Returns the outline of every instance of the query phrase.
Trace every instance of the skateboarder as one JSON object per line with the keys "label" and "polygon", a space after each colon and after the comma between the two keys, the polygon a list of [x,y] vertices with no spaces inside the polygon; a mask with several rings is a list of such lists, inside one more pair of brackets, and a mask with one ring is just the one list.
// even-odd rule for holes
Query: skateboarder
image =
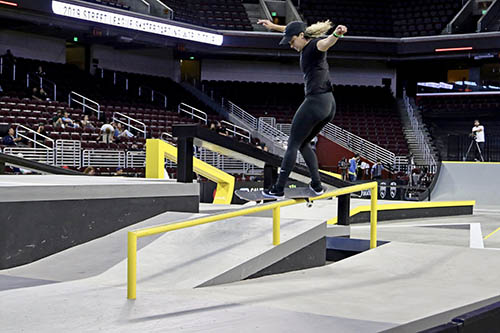
{"label": "skateboarder", "polygon": [[288,44],[300,54],[300,68],[304,74],[305,88],[305,99],[298,109],[292,121],[291,133],[288,142],[288,146],[284,156],[277,182],[268,189],[264,189],[263,193],[266,197],[275,198],[283,198],[285,184],[295,164],[298,150],[300,151],[310,171],[311,177],[310,187],[317,196],[324,192],[319,175],[317,158],[309,143],[334,116],[336,108],[335,100],[332,91],[326,52],[347,32],[347,28],[342,25],[337,26],[332,34],[327,37],[320,37],[332,28],[331,21],[319,22],[308,27],[303,22],[295,21],[285,26],[275,24],[267,20],[260,20],[257,22],[270,30],[285,32],[280,45]]}

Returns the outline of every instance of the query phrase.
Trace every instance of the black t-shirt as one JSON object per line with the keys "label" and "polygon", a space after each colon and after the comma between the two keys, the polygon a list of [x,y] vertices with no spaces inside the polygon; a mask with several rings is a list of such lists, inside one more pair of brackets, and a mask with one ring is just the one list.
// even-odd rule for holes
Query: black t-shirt
{"label": "black t-shirt", "polygon": [[311,40],[302,50],[300,56],[300,65],[301,69],[304,74],[305,90],[305,96],[324,93],[332,91],[332,85],[330,81],[329,68],[327,61],[327,52],[323,52],[317,49],[317,42],[323,38],[316,38]]}

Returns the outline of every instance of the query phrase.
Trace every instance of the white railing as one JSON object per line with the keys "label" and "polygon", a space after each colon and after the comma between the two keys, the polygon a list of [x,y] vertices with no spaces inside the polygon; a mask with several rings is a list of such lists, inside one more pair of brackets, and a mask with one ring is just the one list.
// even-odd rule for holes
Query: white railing
{"label": "white railing", "polygon": [[261,122],[265,122],[273,127],[277,127],[276,124],[276,118],[274,117],[259,117],[259,123]]}
{"label": "white railing", "polygon": [[406,94],[406,91],[403,91],[403,98],[409,120],[418,145],[418,149],[423,153],[424,162],[432,168],[434,168],[437,164],[435,159],[432,153],[428,143],[423,132],[423,126],[418,119],[414,110],[410,102],[409,98]]}
{"label": "white railing", "polygon": [[43,89],[42,88],[46,91],[52,92],[52,97],[54,101],[56,100],[57,96],[57,87],[56,83],[53,82],[34,73],[30,74],[31,73],[27,73],[26,82],[26,88],[29,89],[31,85],[31,81],[32,82],[37,85],[39,89]]}
{"label": "white railing", "polygon": [[242,109],[230,101],[223,98],[222,101],[222,107],[231,114],[238,118],[238,119],[244,123],[250,128],[256,130],[258,127],[258,119]]}
{"label": "white railing", "polygon": [[56,166],[63,166],[81,167],[81,141],[71,140],[56,140],[55,161]]}
{"label": "white railing", "polygon": [[396,172],[407,172],[408,170],[408,158],[405,156],[397,156],[395,157],[394,170]]}
{"label": "white railing", "polygon": [[126,166],[129,168],[138,168],[145,167],[146,159],[146,155],[145,151],[128,151],[126,154]]}
{"label": "white railing", "polygon": [[250,143],[251,139],[250,131],[242,127],[236,125],[222,119],[221,124],[225,125],[224,127],[230,134],[236,138],[241,138]]}
{"label": "white railing", "polygon": [[126,166],[126,158],[125,151],[119,150],[96,150],[92,149],[88,150],[83,150],[83,166],[85,167],[89,166],[100,167],[122,167],[122,168]]}
{"label": "white railing", "polygon": [[259,121],[258,126],[258,132],[269,139],[273,140],[273,142],[283,146],[287,143],[288,139],[288,135],[278,130],[278,129],[263,121]]}
{"label": "white railing", "polygon": [[[284,156],[288,140],[288,135],[267,123],[259,120],[230,101],[228,100],[222,99],[222,105],[224,109],[244,123],[250,128],[256,130],[264,137],[272,143],[275,147],[269,147],[269,151],[280,156]],[[304,164],[305,162],[301,154],[297,154],[297,163]]]}
{"label": "white railing", "polygon": [[199,159],[217,168],[230,173],[258,174],[262,174],[262,169],[257,167],[252,164],[228,157],[204,148],[199,148],[196,152],[195,156]]}
{"label": "white railing", "polygon": [[184,103],[180,103],[178,106],[178,113],[185,113],[189,115],[192,119],[196,119],[195,118],[200,120],[206,124],[208,123],[208,117],[206,113],[200,110],[188,105]]}
{"label": "white railing", "polygon": [[84,112],[88,109],[96,113],[97,113],[97,118],[101,120],[100,113],[101,113],[100,108],[100,104],[84,96],[73,91],[72,90],[68,96],[68,103],[71,108],[71,106],[72,102],[82,106],[83,113]]}
{"label": "white railing", "polygon": [[371,142],[345,130],[329,122],[323,129],[321,133],[322,135],[345,148],[350,150],[355,153],[357,153],[362,157],[375,163],[379,158],[383,164],[393,166],[395,161],[395,154]]}
{"label": "white railing", "polygon": [[[114,112],[113,115],[113,121],[116,122],[120,123],[128,127],[129,132],[131,128],[141,133],[143,133],[143,137],[146,138],[147,130],[146,124],[142,122],[124,114],[119,112]],[[122,120],[124,118],[127,120]]]}
{"label": "white railing", "polygon": [[162,132],[160,136],[160,139],[167,142],[171,143],[175,140],[172,134],[171,134],[167,132]]}
{"label": "white railing", "polygon": [[279,123],[276,125],[277,129],[286,134],[289,136],[291,132],[291,124],[281,123]]}
{"label": "white railing", "polygon": [[[34,148],[37,148],[37,146],[40,146],[46,149],[53,149],[54,147],[54,140],[51,138],[47,136],[41,134],[29,128],[22,125],[17,124],[16,127],[16,137],[20,137],[25,139],[33,143]],[[46,145],[44,141],[48,141],[51,143],[52,147]],[[33,134],[33,138],[32,138],[25,133],[29,133]],[[36,139],[39,138],[43,139],[43,143],[40,142]]]}
{"label": "white railing", "polygon": [[33,161],[49,165],[54,165],[54,149],[38,148],[32,148],[10,147],[6,147],[3,152],[6,154],[21,157]]}
{"label": "white railing", "polygon": [[167,106],[167,100],[168,102],[167,96],[151,88],[144,86],[139,86],[138,91],[138,95],[142,97],[144,95],[149,94],[148,98],[149,98],[151,102],[159,102],[166,110]]}

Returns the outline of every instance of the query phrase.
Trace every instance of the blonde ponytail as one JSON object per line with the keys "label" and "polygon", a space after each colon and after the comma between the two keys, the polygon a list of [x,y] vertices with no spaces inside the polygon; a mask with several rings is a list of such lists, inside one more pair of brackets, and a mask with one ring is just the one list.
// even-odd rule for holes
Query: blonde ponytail
{"label": "blonde ponytail", "polygon": [[327,20],[323,22],[318,22],[306,28],[305,32],[304,33],[305,37],[311,38],[315,38],[319,37],[323,35],[332,28],[332,22],[329,20]]}

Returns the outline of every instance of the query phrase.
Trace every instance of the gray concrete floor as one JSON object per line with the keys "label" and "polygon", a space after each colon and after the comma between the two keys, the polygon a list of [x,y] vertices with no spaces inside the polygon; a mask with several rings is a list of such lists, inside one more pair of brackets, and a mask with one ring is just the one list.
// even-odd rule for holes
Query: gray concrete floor
{"label": "gray concrete floor", "polygon": [[[470,229],[469,224],[477,224],[480,226],[481,234],[485,248],[500,248],[500,231],[493,234],[487,239],[483,239],[500,227],[500,210],[483,209],[477,208],[472,216],[470,215],[447,217],[415,219],[388,221],[379,222],[378,235],[378,240],[387,240],[414,243],[459,246],[469,247],[470,243]],[[351,227],[351,237],[365,239],[369,239],[369,224],[356,224]]]}
{"label": "gray concrete floor", "polygon": [[[194,214],[178,213],[157,217],[29,265],[0,272],[0,323],[2,332],[107,331],[184,332],[269,332],[376,332],[430,316],[437,322],[443,312],[462,311],[471,304],[499,297],[498,279],[500,269],[500,231],[485,240],[486,236],[500,227],[500,209],[480,207],[472,216],[379,222],[378,239],[392,242],[339,262],[322,267],[210,287],[193,288],[201,282],[261,253],[271,250],[271,220],[267,217],[248,217],[235,221],[226,221],[141,240],[139,254],[137,301],[126,300],[126,232],[139,227],[189,218]],[[282,211],[283,227],[282,240],[292,239],[317,223],[332,217],[336,209],[334,200],[310,208],[300,205]],[[352,238],[368,238],[368,223],[351,226]],[[235,207],[201,206],[202,214]],[[369,204],[365,199],[352,205]],[[471,248],[482,244],[486,249]]]}

